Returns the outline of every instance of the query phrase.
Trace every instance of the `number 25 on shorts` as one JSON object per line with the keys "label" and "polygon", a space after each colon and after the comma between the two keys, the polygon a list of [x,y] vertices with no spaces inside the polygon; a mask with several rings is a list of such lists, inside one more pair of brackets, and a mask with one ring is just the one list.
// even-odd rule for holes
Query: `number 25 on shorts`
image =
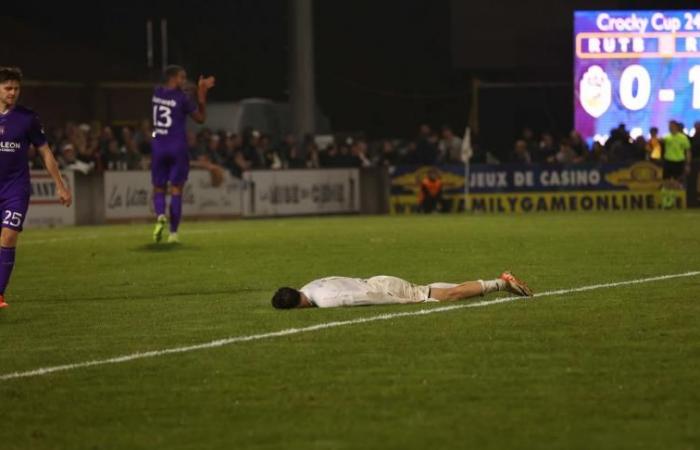
{"label": "number 25 on shorts", "polygon": [[7,226],[18,227],[21,225],[23,216],[22,213],[9,211],[10,210],[5,210],[3,213],[2,225]]}

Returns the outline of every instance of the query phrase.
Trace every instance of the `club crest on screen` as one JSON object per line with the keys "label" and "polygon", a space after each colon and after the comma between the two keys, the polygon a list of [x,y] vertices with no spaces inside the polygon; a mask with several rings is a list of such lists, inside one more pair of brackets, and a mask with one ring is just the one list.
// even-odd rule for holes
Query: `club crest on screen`
{"label": "club crest on screen", "polygon": [[597,118],[604,114],[610,106],[612,97],[612,88],[610,80],[608,76],[599,65],[593,65],[584,73],[579,85],[579,96],[580,102],[585,111],[593,117]]}

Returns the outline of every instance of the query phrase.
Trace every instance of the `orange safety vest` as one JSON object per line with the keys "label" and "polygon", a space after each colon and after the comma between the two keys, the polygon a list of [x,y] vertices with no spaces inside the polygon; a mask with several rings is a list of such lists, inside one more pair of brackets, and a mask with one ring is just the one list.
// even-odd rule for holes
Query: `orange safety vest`
{"label": "orange safety vest", "polygon": [[418,195],[419,203],[422,203],[424,199],[423,188],[429,193],[431,197],[435,197],[439,194],[442,189],[442,182],[439,178],[435,180],[431,180],[426,176],[421,183],[421,188]]}

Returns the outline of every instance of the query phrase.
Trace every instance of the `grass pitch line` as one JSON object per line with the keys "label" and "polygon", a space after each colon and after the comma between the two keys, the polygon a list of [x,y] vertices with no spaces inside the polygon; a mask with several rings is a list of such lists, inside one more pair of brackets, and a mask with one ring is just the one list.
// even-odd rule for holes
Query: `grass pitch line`
{"label": "grass pitch line", "polygon": [[[0,375],[0,381],[41,376],[53,373],[97,366],[122,363],[136,360],[216,348],[238,343],[281,337],[326,329],[413,316],[418,316],[469,308],[481,307],[515,301],[529,301],[520,297],[505,297],[492,300],[487,300],[470,303],[463,303],[427,309],[394,313],[389,313],[350,320],[329,322],[300,328],[294,328],[272,332],[243,336],[236,336],[193,345],[144,352],[140,352],[104,359],[47,367],[26,371],[9,373]],[[591,285],[575,288],[547,291],[535,295],[536,298],[568,294],[629,285],[639,284],[700,275],[700,271],[689,272],[616,282]]]}

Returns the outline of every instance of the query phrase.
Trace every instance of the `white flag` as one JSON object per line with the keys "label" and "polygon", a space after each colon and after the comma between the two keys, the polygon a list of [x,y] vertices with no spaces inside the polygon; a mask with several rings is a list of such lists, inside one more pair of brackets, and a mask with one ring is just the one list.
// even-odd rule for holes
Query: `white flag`
{"label": "white flag", "polygon": [[461,149],[463,162],[467,162],[472,157],[473,153],[471,142],[471,137],[470,128],[467,126],[465,129],[465,133],[462,142],[462,147]]}

